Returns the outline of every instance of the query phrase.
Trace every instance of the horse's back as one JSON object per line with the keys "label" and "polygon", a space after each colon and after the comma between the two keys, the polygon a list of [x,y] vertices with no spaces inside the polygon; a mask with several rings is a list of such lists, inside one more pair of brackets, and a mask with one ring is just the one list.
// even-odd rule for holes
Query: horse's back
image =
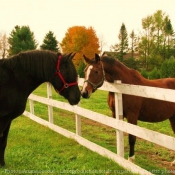
{"label": "horse's back", "polygon": [[148,85],[154,87],[158,87],[168,89],[175,89],[175,78],[163,78],[163,79],[149,80],[149,81]]}
{"label": "horse's back", "polygon": [[[159,100],[148,98],[141,97],[141,100],[138,100],[138,97],[132,97],[135,99],[130,99],[129,95],[128,98],[127,96],[128,101],[124,101],[123,106],[124,104],[124,109],[127,110],[127,109],[134,110],[128,106],[133,106],[134,108],[138,110],[138,120],[149,122],[160,122],[170,118],[175,115],[175,103]],[[144,86],[149,86],[158,88],[171,89],[175,89],[175,78],[164,78],[162,79],[150,80],[146,80]]]}
{"label": "horse's back", "polygon": [[[170,118],[175,115],[175,103],[159,100],[148,98],[140,97],[136,96],[128,95],[123,94],[123,111],[124,117],[126,117],[127,118],[129,113],[133,113],[138,114],[138,120],[149,122],[158,122],[163,121]],[[171,89],[175,89],[175,78],[166,78],[164,79],[151,80],[147,80],[140,86],[148,86],[160,88]],[[114,95],[114,93],[109,92],[108,99],[108,104],[113,113],[115,112]]]}

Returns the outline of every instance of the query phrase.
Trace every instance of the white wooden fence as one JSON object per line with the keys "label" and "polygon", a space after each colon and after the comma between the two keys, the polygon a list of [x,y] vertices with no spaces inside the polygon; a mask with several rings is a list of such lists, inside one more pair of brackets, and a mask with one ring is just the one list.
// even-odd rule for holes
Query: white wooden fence
{"label": "white wooden fence", "polygon": [[[67,137],[76,140],[80,144],[86,147],[91,150],[96,152],[103,156],[105,156],[113,160],[125,168],[133,172],[141,174],[145,174],[147,175],[151,173],[132,163],[125,159],[124,158],[124,139],[123,132],[129,133],[136,136],[146,140],[162,146],[169,149],[175,150],[175,138],[153,131],[130,124],[126,122],[122,121],[122,94],[126,94],[140,96],[148,98],[152,98],[166,101],[175,102],[175,90],[169,90],[165,89],[142,86],[123,84],[119,82],[111,83],[104,82],[103,86],[100,88],[101,90],[115,92],[116,108],[116,119],[82,108],[78,105],[72,106],[67,103],[62,102],[58,101],[52,99],[51,86],[52,85],[48,84],[47,89],[48,94],[46,98],[38,96],[31,94],[29,97],[30,108],[30,112],[26,111],[25,110],[24,115],[37,122],[48,127],[53,130]],[[85,117],[94,121],[98,122],[116,129],[117,133],[117,154],[114,153],[82,137],[81,136],[81,117]],[[71,132],[54,124],[53,123],[53,114],[52,107],[60,108],[65,110],[70,111],[75,113],[76,121],[76,133]],[[34,106],[33,101],[36,101],[48,105],[48,114],[49,118],[48,121],[42,119],[34,115]],[[85,79],[81,78],[79,80],[79,85],[82,86]]]}

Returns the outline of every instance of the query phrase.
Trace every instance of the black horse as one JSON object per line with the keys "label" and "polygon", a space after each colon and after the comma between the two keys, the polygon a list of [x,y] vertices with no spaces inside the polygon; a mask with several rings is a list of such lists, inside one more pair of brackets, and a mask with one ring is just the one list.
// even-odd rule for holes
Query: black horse
{"label": "black horse", "polygon": [[58,93],[63,96],[68,100],[71,105],[75,105],[79,102],[81,97],[80,92],[77,81],[77,73],[73,63],[71,59],[75,56],[71,54],[65,55],[67,54],[62,55],[62,54],[49,51],[40,51],[35,50],[35,51],[22,52],[8,59],[4,59],[0,60],[0,166],[5,166],[4,154],[7,142],[7,138],[10,126],[13,119],[19,116],[24,112],[26,105],[27,99],[31,92],[44,82],[50,82]]}

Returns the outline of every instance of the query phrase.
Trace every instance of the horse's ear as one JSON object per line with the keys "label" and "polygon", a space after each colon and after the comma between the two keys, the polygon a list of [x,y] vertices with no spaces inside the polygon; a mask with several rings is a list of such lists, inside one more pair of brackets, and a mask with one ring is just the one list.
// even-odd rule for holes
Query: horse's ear
{"label": "horse's ear", "polygon": [[66,58],[65,56],[65,60],[71,59],[72,60],[76,53],[71,54],[73,53],[72,52],[68,54],[65,54]]}
{"label": "horse's ear", "polygon": [[68,54],[67,57],[67,58],[71,57],[72,53],[72,52]]}
{"label": "horse's ear", "polygon": [[100,60],[100,56],[97,54],[95,54],[95,59],[97,64]]}
{"label": "horse's ear", "polygon": [[71,59],[73,59],[76,54],[77,53],[73,53],[71,56]]}
{"label": "horse's ear", "polygon": [[93,60],[90,59],[84,55],[83,56],[86,63],[91,64],[93,63]]}

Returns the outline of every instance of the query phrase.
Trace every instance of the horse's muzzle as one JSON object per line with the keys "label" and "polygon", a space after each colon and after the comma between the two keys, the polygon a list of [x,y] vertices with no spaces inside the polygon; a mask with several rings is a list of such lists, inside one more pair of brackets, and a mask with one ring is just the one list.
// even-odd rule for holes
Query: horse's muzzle
{"label": "horse's muzzle", "polygon": [[81,96],[84,98],[89,98],[89,95],[87,90],[85,91],[81,91]]}

